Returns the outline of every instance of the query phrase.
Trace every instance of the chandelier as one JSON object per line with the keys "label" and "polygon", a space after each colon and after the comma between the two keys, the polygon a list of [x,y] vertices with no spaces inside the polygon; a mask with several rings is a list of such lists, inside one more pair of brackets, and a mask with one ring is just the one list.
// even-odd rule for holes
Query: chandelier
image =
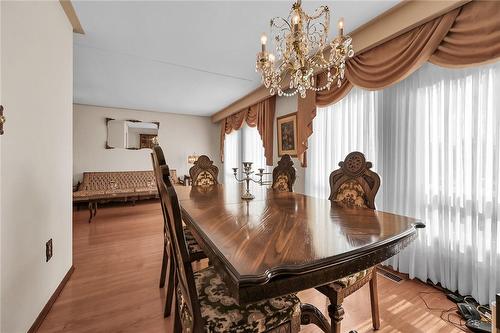
{"label": "chandelier", "polygon": [[[354,55],[351,36],[344,35],[344,23],[342,18],[338,22],[339,35],[328,44],[330,13],[328,6],[322,6],[317,9],[311,17],[301,9],[301,1],[297,0],[293,5],[288,18],[276,17],[270,20],[271,37],[274,41],[276,56],[266,50],[267,36],[262,33],[261,40],[261,51],[257,54],[256,71],[261,73],[264,86],[270,90],[271,95],[277,94],[281,96],[292,96],[299,93],[301,97],[305,98],[307,90],[322,91],[330,88],[334,81],[339,88],[344,78],[346,60]],[[327,71],[327,81],[322,86],[316,87],[315,76],[321,71]]]}

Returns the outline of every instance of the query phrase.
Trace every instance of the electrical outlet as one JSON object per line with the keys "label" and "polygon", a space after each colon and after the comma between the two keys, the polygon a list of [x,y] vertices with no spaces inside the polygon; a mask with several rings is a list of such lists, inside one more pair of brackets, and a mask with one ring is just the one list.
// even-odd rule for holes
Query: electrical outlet
{"label": "electrical outlet", "polygon": [[52,239],[49,239],[46,243],[46,262],[47,262],[52,258],[53,252],[53,244]]}

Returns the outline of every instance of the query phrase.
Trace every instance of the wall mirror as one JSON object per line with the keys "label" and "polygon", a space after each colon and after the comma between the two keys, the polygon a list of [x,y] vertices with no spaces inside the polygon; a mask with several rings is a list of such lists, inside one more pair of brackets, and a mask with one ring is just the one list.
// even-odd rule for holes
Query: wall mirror
{"label": "wall mirror", "polygon": [[144,122],[136,120],[118,120],[110,118],[106,118],[107,132],[107,136],[106,149],[121,148],[134,150],[146,148],[152,148],[154,142],[158,135],[159,126],[159,122]]}

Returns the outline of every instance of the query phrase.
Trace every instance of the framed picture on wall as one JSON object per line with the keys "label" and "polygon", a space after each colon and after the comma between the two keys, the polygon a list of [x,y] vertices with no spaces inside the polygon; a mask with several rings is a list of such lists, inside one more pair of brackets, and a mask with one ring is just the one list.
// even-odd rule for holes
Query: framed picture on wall
{"label": "framed picture on wall", "polygon": [[280,157],[286,154],[295,157],[297,156],[297,113],[292,113],[277,118],[277,128],[278,150],[278,156]]}

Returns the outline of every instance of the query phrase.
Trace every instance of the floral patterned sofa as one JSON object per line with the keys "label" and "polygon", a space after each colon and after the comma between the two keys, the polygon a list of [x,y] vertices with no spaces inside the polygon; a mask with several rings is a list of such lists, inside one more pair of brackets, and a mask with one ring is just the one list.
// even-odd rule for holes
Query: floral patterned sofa
{"label": "floral patterned sofa", "polygon": [[158,195],[155,178],[152,170],[150,171],[131,171],[109,172],[84,172],[82,182],[78,184],[77,189],[73,194],[73,203],[89,203],[90,216],[89,223],[95,215],[97,211],[97,202],[122,201],[130,201],[134,202],[137,200],[158,197]]}

